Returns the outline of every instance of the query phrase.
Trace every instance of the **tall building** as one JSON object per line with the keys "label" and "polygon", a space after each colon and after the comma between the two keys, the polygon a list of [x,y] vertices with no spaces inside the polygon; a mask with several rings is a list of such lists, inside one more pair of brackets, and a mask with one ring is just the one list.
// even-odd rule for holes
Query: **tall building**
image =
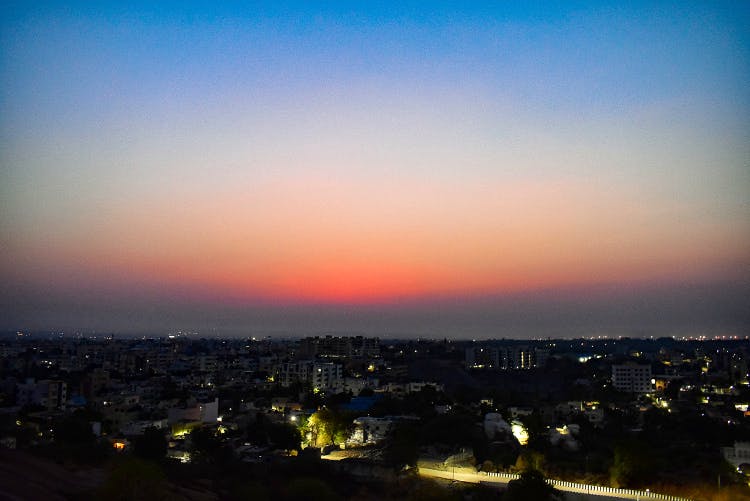
{"label": "tall building", "polygon": [[624,364],[617,364],[612,366],[612,383],[614,388],[620,391],[631,393],[648,393],[652,391],[652,385],[651,381],[652,377],[650,365],[637,364],[633,362],[629,362]]}
{"label": "tall building", "polygon": [[67,401],[67,383],[61,380],[43,380],[36,382],[32,379],[29,379],[24,383],[17,385],[17,402],[19,406],[30,405],[38,405],[44,407],[46,410],[65,409]]}
{"label": "tall building", "polygon": [[379,338],[369,338],[361,336],[349,337],[351,336],[334,336],[328,335],[323,337],[316,336],[304,338],[299,341],[298,350],[298,356],[301,358],[346,358],[350,357],[361,358],[375,357],[380,354],[379,343]]}
{"label": "tall building", "polygon": [[489,346],[473,346],[466,348],[466,357],[465,358],[467,368],[475,368],[498,369],[500,368],[500,360],[499,351],[497,348]]}
{"label": "tall building", "polygon": [[342,365],[331,362],[320,362],[309,360],[308,361],[288,362],[280,363],[275,367],[274,376],[277,382],[282,386],[287,387],[298,382],[308,383],[315,389],[321,391],[333,389],[341,385],[343,374],[343,369]]}
{"label": "tall building", "polygon": [[466,366],[469,368],[474,368],[502,370],[517,369],[528,369],[544,366],[549,358],[549,350],[534,348],[524,345],[499,346],[479,345],[466,348],[465,357]]}
{"label": "tall building", "polygon": [[334,363],[315,363],[313,367],[311,382],[314,390],[327,390],[332,389],[340,385],[343,375],[342,366]]}
{"label": "tall building", "polygon": [[515,346],[507,348],[508,356],[508,368],[513,369],[529,369],[535,367],[535,361],[534,350],[527,346]]}

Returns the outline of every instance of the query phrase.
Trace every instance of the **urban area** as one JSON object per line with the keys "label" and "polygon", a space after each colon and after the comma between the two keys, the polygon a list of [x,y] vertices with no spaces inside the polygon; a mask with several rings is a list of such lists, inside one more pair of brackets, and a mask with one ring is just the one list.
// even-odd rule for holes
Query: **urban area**
{"label": "urban area", "polygon": [[0,482],[10,499],[506,499],[680,499],[711,500],[750,499],[750,387],[747,382],[750,345],[746,338],[613,338],[454,341],[447,339],[394,340],[336,334],[290,339],[269,338],[220,339],[179,332],[161,337],[126,338],[78,334],[13,332],[5,335],[0,344]]}

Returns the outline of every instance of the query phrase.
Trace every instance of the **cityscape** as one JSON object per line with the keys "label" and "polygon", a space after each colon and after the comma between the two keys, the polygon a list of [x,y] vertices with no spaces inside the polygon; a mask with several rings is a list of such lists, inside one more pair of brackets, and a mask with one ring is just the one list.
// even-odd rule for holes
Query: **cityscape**
{"label": "cityscape", "polygon": [[[201,338],[188,334],[134,338],[17,332],[7,334],[0,343],[0,441],[6,462],[13,451],[26,451],[16,467],[3,467],[3,484],[11,496],[51,499],[107,496],[127,487],[137,499],[157,495],[184,499],[347,498],[386,498],[495,499],[528,468],[543,473],[569,499],[745,499],[750,491],[750,396],[748,339],[621,338],[457,341],[445,339],[388,340],[362,336],[324,335],[296,339],[250,338]],[[51,461],[64,482],[42,478]],[[130,456],[145,462],[140,466],[117,462]],[[148,460],[162,467],[161,476],[147,469]],[[78,468],[65,472],[60,465],[78,464]],[[111,462],[113,471],[108,479],[103,472]]]}
{"label": "cityscape", "polygon": [[0,500],[403,501],[750,501],[750,2],[733,0],[425,2],[277,1],[81,2],[0,1]]}

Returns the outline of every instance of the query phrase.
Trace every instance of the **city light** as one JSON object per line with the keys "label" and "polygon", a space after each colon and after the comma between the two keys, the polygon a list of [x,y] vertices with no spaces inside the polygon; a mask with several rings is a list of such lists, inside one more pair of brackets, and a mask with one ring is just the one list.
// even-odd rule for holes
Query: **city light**
{"label": "city light", "polygon": [[528,445],[529,435],[525,427],[521,422],[517,421],[513,421],[511,424],[511,431],[513,435],[518,441],[520,445]]}

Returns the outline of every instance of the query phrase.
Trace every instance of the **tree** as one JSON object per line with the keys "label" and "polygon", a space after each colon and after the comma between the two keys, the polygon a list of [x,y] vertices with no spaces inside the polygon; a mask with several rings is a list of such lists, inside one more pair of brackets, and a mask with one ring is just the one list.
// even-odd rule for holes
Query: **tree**
{"label": "tree", "polygon": [[301,442],[301,435],[298,429],[292,425],[284,423],[280,423],[278,424],[272,424],[268,430],[268,438],[275,448],[289,451],[290,450],[299,450]]}
{"label": "tree", "polygon": [[652,470],[653,456],[650,452],[650,448],[646,444],[630,442],[621,444],[615,447],[613,463],[610,469],[610,484],[614,487],[639,487],[648,481]]}
{"label": "tree", "polygon": [[520,416],[519,419],[523,424],[528,434],[528,444],[529,448],[540,451],[543,451],[549,448],[549,442],[546,428],[543,423],[541,416],[536,409],[532,414],[524,416]]}
{"label": "tree", "polygon": [[452,411],[452,412],[434,417],[423,426],[420,431],[421,439],[421,443],[426,444],[440,443],[452,446],[471,446],[474,438],[474,431],[476,426],[474,417],[466,413],[458,411]]}
{"label": "tree", "polygon": [[534,451],[527,450],[519,454],[516,460],[515,467],[514,467],[516,471],[543,471],[545,463],[544,454]]}
{"label": "tree", "polygon": [[504,501],[526,501],[530,500],[541,501],[556,501],[564,499],[564,494],[556,490],[552,485],[548,484],[542,473],[537,470],[529,469],[520,474],[520,478],[509,482],[506,493],[504,497]]}
{"label": "tree", "polygon": [[495,464],[490,460],[486,460],[482,463],[481,467],[481,471],[486,472],[493,472],[497,471],[497,468]]}
{"label": "tree", "polygon": [[256,416],[255,422],[247,426],[247,438],[249,442],[260,446],[264,446],[268,445],[268,436],[267,429],[270,423],[265,414],[259,413]]}
{"label": "tree", "polygon": [[212,429],[205,427],[194,428],[189,436],[190,442],[190,453],[194,461],[203,462],[223,462],[231,456],[231,450],[224,446]]}
{"label": "tree", "polygon": [[384,461],[398,471],[417,464],[419,454],[418,443],[418,431],[416,426],[411,423],[397,423],[390,432],[385,447],[383,457]]}
{"label": "tree", "polygon": [[69,444],[90,444],[95,442],[96,438],[92,430],[91,424],[81,415],[77,413],[64,418],[56,422],[54,426],[54,436],[56,441]]}
{"label": "tree", "polygon": [[134,454],[144,459],[158,461],[165,457],[168,445],[163,431],[153,427],[149,427],[144,430],[143,435],[136,437],[134,441]]}
{"label": "tree", "polygon": [[324,407],[320,409],[309,418],[303,429],[305,433],[309,432],[311,436],[310,445],[317,447],[321,447],[343,443],[350,436],[353,425],[352,419],[348,415],[333,411],[328,408]]}
{"label": "tree", "polygon": [[83,413],[77,412],[72,415],[62,418],[55,423],[53,428],[57,452],[77,462],[89,464],[101,462],[112,449],[109,445],[98,441],[92,430],[91,425]]}

